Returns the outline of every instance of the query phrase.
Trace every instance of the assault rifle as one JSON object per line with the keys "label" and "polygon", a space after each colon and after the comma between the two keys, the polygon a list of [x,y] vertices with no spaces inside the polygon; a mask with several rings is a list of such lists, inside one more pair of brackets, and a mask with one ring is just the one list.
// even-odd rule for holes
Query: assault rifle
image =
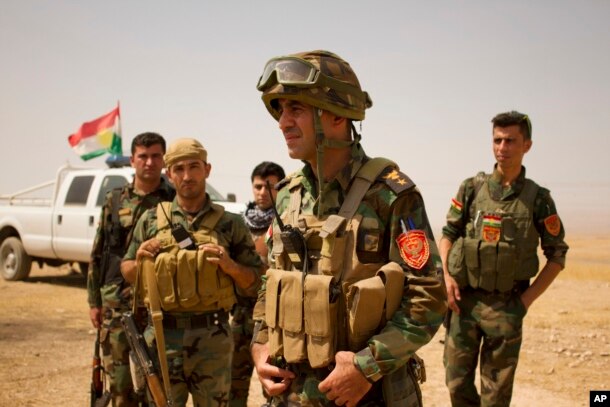
{"label": "assault rifle", "polygon": [[138,330],[135,318],[132,312],[124,312],[121,318],[121,323],[124,329],[129,345],[134,356],[135,362],[138,368],[143,374],[148,388],[157,407],[167,407],[171,405],[165,393],[157,371],[150,356],[146,343],[142,335]]}
{"label": "assault rifle", "polygon": [[111,395],[108,391],[104,391],[104,386],[102,376],[104,369],[101,362],[100,351],[100,330],[98,329],[97,331],[92,364],[92,377],[90,391],[90,407],[107,407],[111,400]]}

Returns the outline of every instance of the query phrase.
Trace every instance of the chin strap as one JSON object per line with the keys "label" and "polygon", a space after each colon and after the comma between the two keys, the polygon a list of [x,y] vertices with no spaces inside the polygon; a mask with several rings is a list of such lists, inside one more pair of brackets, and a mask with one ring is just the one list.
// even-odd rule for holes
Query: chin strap
{"label": "chin strap", "polygon": [[324,187],[326,182],[324,178],[324,150],[327,148],[342,148],[351,147],[353,157],[356,153],[361,139],[361,135],[357,131],[352,121],[351,126],[352,140],[332,140],[325,137],[320,118],[324,110],[318,108],[314,110],[314,126],[316,138],[316,142],[317,164],[316,169],[318,181],[318,197],[317,216],[321,217],[324,212],[325,206],[323,196]]}

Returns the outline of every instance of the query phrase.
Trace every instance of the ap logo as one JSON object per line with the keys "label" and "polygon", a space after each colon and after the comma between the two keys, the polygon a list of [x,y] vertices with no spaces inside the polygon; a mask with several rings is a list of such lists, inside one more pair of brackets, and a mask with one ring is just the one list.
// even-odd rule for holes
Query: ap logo
{"label": "ap logo", "polygon": [[600,406],[598,407],[606,406],[610,406],[610,391],[592,391],[594,390],[590,391],[590,406]]}

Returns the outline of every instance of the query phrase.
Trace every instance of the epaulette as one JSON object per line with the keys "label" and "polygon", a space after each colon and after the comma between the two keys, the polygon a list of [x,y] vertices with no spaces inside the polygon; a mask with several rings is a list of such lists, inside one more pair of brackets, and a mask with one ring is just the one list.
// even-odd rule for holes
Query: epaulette
{"label": "epaulette", "polygon": [[408,176],[401,172],[395,167],[388,167],[380,174],[377,180],[385,183],[391,190],[397,194],[399,194],[415,186],[415,184]]}

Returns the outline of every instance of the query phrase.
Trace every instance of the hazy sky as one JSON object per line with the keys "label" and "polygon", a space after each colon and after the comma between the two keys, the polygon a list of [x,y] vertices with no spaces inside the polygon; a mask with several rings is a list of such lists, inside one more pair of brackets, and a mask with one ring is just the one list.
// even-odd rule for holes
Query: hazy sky
{"label": "hazy sky", "polygon": [[349,61],[374,103],[362,125],[363,144],[369,156],[386,156],[396,161],[421,189],[436,234],[460,182],[480,170],[490,171],[493,165],[490,119],[498,112],[515,109],[529,114],[533,122],[533,149],[524,157],[528,176],[550,189],[569,232],[610,231],[610,76],[610,1],[603,1],[327,1],[105,1],[101,2],[0,0],[0,138],[3,152],[0,162],[0,195],[51,179],[61,164],[104,166],[104,158],[83,163],[69,146],[66,138],[84,122],[94,119],[121,104],[124,152],[128,152],[132,137],[143,131],[158,131],[170,141],[180,137],[196,137],[207,147],[213,168],[210,183],[222,192],[235,192],[240,201],[250,200],[249,177],[252,168],[262,160],[275,160],[290,173],[301,165],[288,157],[278,125],[266,111],[255,86],[266,61],[274,56],[314,49],[329,49]]}

